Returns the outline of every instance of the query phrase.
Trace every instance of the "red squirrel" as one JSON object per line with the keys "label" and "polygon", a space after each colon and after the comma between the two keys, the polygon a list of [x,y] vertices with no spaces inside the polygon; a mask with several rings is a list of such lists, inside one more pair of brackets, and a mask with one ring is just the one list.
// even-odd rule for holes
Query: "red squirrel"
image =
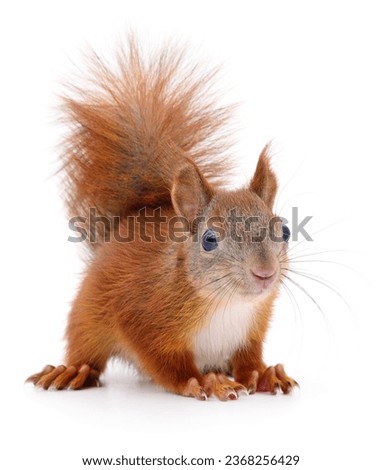
{"label": "red squirrel", "polygon": [[227,176],[233,164],[228,156],[224,130],[232,108],[217,106],[212,86],[215,72],[188,65],[183,52],[169,45],[147,59],[132,37],[118,50],[115,68],[94,54],[90,61],[90,79],[85,87],[73,86],[63,98],[63,107],[69,129],[63,144],[62,165],[65,176],[67,201],[70,215],[88,217],[90,207],[97,213],[97,220],[87,237],[90,254],[84,278],[72,306],[66,332],[67,347],[65,365],[47,367],[27,380],[44,389],[79,389],[100,384],[99,379],[110,358],[117,357],[134,363],[157,384],[174,393],[203,400],[213,395],[221,400],[237,399],[241,392],[252,394],[257,391],[289,393],[298,383],[287,376],[282,365],[267,367],[263,360],[263,343],[269,326],[274,301],[279,292],[283,273],[288,269],[287,252],[289,230],[272,211],[278,184],[276,176],[270,165],[269,145],[261,153],[254,174],[246,188],[227,190]]}

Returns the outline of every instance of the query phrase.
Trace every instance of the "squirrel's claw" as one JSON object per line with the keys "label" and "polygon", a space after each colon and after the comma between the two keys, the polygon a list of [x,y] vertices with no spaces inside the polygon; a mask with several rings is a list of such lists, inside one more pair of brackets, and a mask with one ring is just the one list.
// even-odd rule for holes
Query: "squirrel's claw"
{"label": "squirrel's claw", "polygon": [[26,379],[25,383],[33,383],[33,385],[37,385],[38,382],[41,378],[43,376],[47,374],[48,374],[55,369],[55,367],[51,365],[48,365],[44,367],[44,368],[41,372],[33,374]]}

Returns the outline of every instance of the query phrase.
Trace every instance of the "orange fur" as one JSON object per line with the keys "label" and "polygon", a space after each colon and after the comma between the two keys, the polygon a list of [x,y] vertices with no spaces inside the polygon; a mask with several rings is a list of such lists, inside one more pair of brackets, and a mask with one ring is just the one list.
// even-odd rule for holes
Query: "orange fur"
{"label": "orange fur", "polygon": [[[220,400],[235,399],[244,387],[253,393],[260,383],[262,390],[273,392],[279,385],[286,394],[294,384],[279,365],[268,370],[262,358],[262,348],[280,282],[280,259],[285,256],[285,244],[277,244],[268,237],[255,245],[250,238],[262,224],[267,225],[273,216],[272,206],[277,189],[277,180],[269,164],[268,146],[264,149],[249,187],[234,191],[225,191],[223,184],[231,164],[226,155],[227,146],[219,133],[226,123],[229,109],[217,107],[206,92],[215,73],[200,74],[200,68],[186,68],[183,54],[167,48],[149,62],[144,60],[134,39],[130,38],[129,47],[118,54],[116,72],[96,58],[92,63],[93,82],[91,87],[65,97],[65,109],[71,128],[64,145],[63,166],[66,173],[68,206],[72,215],[86,215],[90,207],[97,208],[97,214],[111,221],[116,216],[120,217],[112,229],[97,227],[98,236],[110,232],[111,242],[97,243],[69,317],[67,332],[66,366],[49,366],[29,380],[42,387],[71,388],[98,385],[98,377],[111,357],[120,357],[133,362],[158,384],[173,392],[202,399],[215,394]],[[209,252],[202,248],[201,238],[217,219],[220,230],[229,235],[234,227],[244,237],[238,244],[228,236],[219,241],[217,250]],[[143,238],[139,219],[142,207],[146,209],[146,217],[154,216],[159,208],[165,221],[147,224]],[[241,220],[233,227],[229,212],[234,208],[240,217],[257,217],[249,233]],[[189,223],[181,229],[182,241],[173,241],[173,220]],[[134,233],[134,241],[120,243],[117,236]],[[253,310],[241,315],[241,300],[246,305],[253,300]],[[230,357],[222,358],[224,365],[212,358],[221,350]],[[205,364],[199,367],[195,363],[196,347]],[[241,326],[233,330],[230,338],[229,321],[237,321]],[[271,288],[265,288],[267,277],[272,277]],[[227,338],[227,344],[218,340],[220,334]],[[216,331],[208,337],[212,324]],[[195,340],[202,334],[201,344]]]}

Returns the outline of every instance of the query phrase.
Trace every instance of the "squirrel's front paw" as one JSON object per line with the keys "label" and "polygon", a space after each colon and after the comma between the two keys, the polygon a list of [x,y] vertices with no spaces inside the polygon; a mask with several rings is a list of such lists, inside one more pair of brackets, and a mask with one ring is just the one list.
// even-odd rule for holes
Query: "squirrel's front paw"
{"label": "squirrel's front paw", "polygon": [[241,384],[229,379],[226,375],[219,373],[218,374],[210,373],[203,377],[202,384],[195,378],[190,378],[182,391],[182,395],[196,398],[200,400],[207,400],[208,397],[213,396],[222,401],[235,400],[238,398],[240,393],[247,393],[246,388]]}
{"label": "squirrel's front paw", "polygon": [[288,394],[293,388],[299,386],[297,382],[286,374],[284,368],[282,364],[277,364],[276,366],[272,366],[267,368],[259,378],[257,385],[257,391],[262,392],[269,392],[275,395],[279,389],[285,394]]}
{"label": "squirrel's front paw", "polygon": [[247,394],[247,390],[245,386],[240,383],[230,379],[225,375],[221,373],[213,373],[211,372],[203,377],[204,387],[208,393],[217,397],[220,401],[234,400],[238,399],[239,395],[243,393]]}
{"label": "squirrel's front paw", "polygon": [[207,392],[204,389],[200,384],[197,378],[194,377],[189,379],[186,385],[181,392],[183,396],[196,398],[203,401],[207,400],[208,396]]}
{"label": "squirrel's front paw", "polygon": [[249,394],[253,394],[256,392],[268,392],[275,395],[280,390],[285,394],[287,394],[295,387],[299,386],[297,382],[286,374],[283,365],[279,364],[266,368],[261,374],[257,371],[253,371],[248,374],[245,374],[243,378],[241,375],[239,379],[246,387]]}
{"label": "squirrel's front paw", "polygon": [[90,367],[89,365],[85,364],[79,367],[71,366],[66,367],[62,365],[55,367],[48,364],[40,373],[34,374],[27,379],[26,382],[31,382],[36,386],[44,389],[53,388],[57,390],[61,390],[66,388],[76,390],[88,387],[99,386],[99,371]]}

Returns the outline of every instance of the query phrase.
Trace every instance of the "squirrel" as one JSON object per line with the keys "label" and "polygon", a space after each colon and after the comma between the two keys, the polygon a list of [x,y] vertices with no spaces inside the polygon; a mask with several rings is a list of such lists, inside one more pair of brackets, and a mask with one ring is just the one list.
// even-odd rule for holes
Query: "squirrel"
{"label": "squirrel", "polygon": [[132,363],[158,385],[170,392],[203,400],[213,396],[223,401],[237,399],[241,393],[270,392],[288,393],[299,384],[286,374],[282,365],[267,367],[263,359],[263,344],[270,323],[274,301],[279,292],[283,274],[288,268],[287,256],[289,229],[272,211],[278,183],[271,164],[269,143],[261,152],[254,175],[246,187],[234,190],[226,186],[235,161],[229,156],[226,127],[233,107],[217,105],[214,87],[216,70],[188,64],[183,49],[169,45],[146,57],[133,36],[117,50],[115,67],[94,54],[89,58],[90,80],[82,87],[74,85],[62,96],[64,115],[69,127],[63,142],[61,156],[67,202],[70,216],[88,217],[91,208],[98,216],[86,235],[90,253],[83,280],[70,312],[66,332],[67,346],[65,364],[55,367],[49,365],[26,380],[43,389],[77,389],[100,385],[100,378],[110,358],[117,357]]}

